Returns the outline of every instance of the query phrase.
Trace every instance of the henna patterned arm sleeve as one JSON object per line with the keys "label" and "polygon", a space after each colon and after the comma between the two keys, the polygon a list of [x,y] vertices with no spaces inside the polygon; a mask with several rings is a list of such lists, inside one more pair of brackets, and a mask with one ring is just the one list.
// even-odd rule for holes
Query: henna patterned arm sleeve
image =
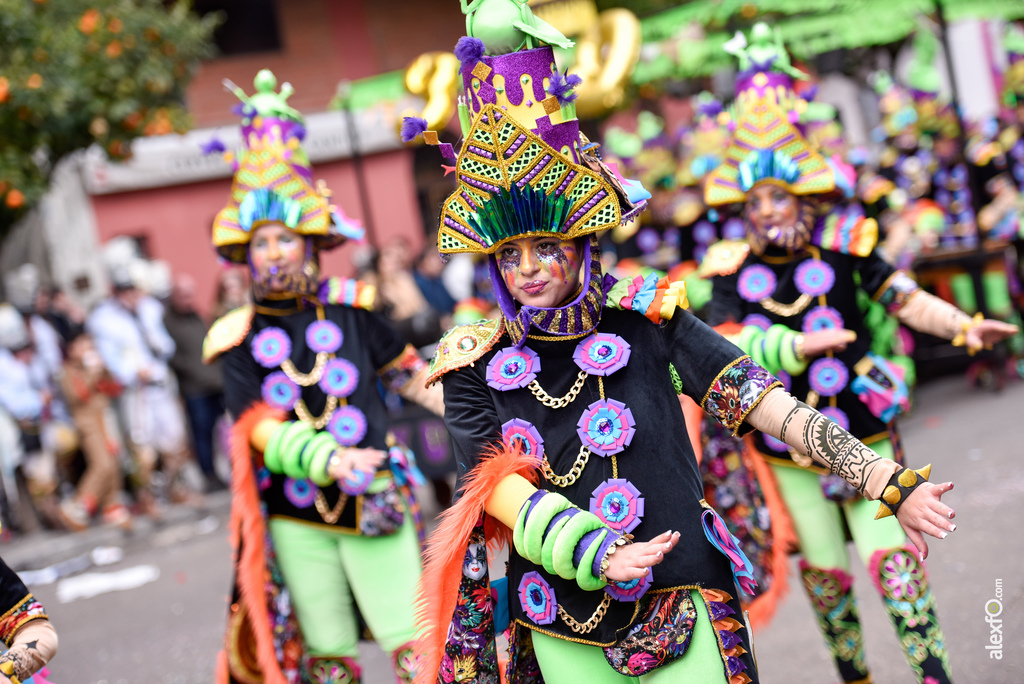
{"label": "henna patterned arm sleeve", "polygon": [[823,465],[855,487],[865,497],[872,500],[879,499],[890,477],[900,467],[894,461],[881,457],[837,424],[779,388],[773,390],[747,415],[747,421],[761,431],[779,439],[806,456]]}

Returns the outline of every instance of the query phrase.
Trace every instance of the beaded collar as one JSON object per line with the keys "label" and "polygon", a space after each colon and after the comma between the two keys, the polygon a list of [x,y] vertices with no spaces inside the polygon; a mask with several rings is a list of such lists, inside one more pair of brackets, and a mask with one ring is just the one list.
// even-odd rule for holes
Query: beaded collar
{"label": "beaded collar", "polygon": [[522,347],[532,326],[541,332],[557,337],[579,337],[593,331],[598,325],[605,300],[606,291],[600,258],[600,251],[595,237],[591,237],[584,245],[584,259],[590,261],[579,295],[565,306],[548,308],[519,305],[508,291],[500,274],[494,254],[489,257],[490,273],[495,295],[505,320],[506,330],[516,347]]}

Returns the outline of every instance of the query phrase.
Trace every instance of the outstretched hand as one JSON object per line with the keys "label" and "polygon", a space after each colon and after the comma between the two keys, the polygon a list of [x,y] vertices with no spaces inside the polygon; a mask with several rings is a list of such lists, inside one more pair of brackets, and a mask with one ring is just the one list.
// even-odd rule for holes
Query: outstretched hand
{"label": "outstretched hand", "polygon": [[899,508],[895,516],[910,540],[918,550],[920,559],[924,560],[928,554],[928,547],[922,533],[941,539],[957,528],[950,520],[955,517],[955,510],[941,502],[941,496],[953,488],[953,483],[935,484],[925,482],[914,490]]}
{"label": "outstretched hand", "polygon": [[836,352],[845,350],[848,345],[857,339],[856,332],[841,328],[828,328],[811,332],[804,335],[801,351],[806,358],[814,358],[831,351]]}
{"label": "outstretched hand", "polygon": [[362,470],[372,475],[387,456],[386,452],[378,449],[358,448],[347,448],[340,451],[340,457],[337,462],[330,465],[328,474],[336,480],[341,481],[352,477],[355,470]]}
{"label": "outstretched hand", "polygon": [[649,541],[629,544],[618,547],[609,557],[609,564],[605,574],[609,581],[625,582],[644,577],[647,573],[648,569],[662,562],[664,555],[673,549],[680,539],[679,532],[666,531]]}
{"label": "outstretched hand", "polygon": [[1017,326],[991,319],[985,319],[968,330],[965,335],[967,348],[975,351],[989,347],[1017,333]]}

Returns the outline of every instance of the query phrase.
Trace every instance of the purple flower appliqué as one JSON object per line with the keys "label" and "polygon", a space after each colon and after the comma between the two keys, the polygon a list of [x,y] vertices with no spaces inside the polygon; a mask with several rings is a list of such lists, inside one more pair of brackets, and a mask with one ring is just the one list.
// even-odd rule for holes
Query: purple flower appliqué
{"label": "purple flower appliqu\u00e9", "polygon": [[267,490],[271,485],[272,481],[270,471],[265,467],[260,467],[256,472],[256,476],[258,488],[260,492]]}
{"label": "purple flower appliqu\u00e9", "polygon": [[626,479],[609,479],[602,483],[593,491],[593,495],[590,501],[590,512],[597,516],[609,527],[623,534],[631,533],[640,523],[644,514],[644,499],[637,488]]}
{"label": "purple flower appliqu\u00e9", "polygon": [[264,401],[272,407],[284,410],[292,410],[300,396],[299,387],[281,371],[276,371],[268,375],[263,381],[261,390]]}
{"label": "purple flower appliqu\u00e9", "polygon": [[624,582],[609,582],[605,588],[605,592],[607,593],[615,600],[623,602],[629,602],[639,600],[646,592],[651,585],[653,578],[653,572],[649,568],[647,574],[643,577]]}
{"label": "purple flower appliqu\u00e9", "polygon": [[832,267],[825,262],[817,259],[811,259],[800,264],[795,270],[795,281],[797,288],[801,293],[813,296],[819,296],[829,293],[835,282],[835,273]]}
{"label": "purple flower appliqu\u00e9", "polygon": [[287,334],[281,327],[269,327],[262,330],[253,337],[251,344],[251,350],[254,358],[263,368],[277,368],[290,356],[292,346],[291,341]]}
{"label": "purple flower appliqu\u00e9", "polygon": [[842,410],[836,407],[829,406],[820,409],[820,413],[834,422],[845,430],[849,430],[850,424],[848,415]]}
{"label": "purple flower appliqu\u00e9", "polygon": [[525,420],[513,419],[502,424],[502,439],[507,448],[511,448],[516,445],[525,454],[534,456],[539,460],[543,458],[544,452],[544,441],[534,426]]}
{"label": "purple flower appliqu\u00e9", "polygon": [[365,493],[374,479],[375,475],[366,471],[360,470],[353,470],[352,475],[337,482],[338,486],[345,494],[352,496],[357,496]]}
{"label": "purple flower appliqu\u00e9", "polygon": [[365,416],[361,410],[354,406],[348,405],[338,408],[328,423],[327,428],[331,435],[335,437],[339,444],[348,447],[355,446],[365,437],[367,430],[367,422]]}
{"label": "purple flower appliqu\u00e9", "polygon": [[358,368],[348,360],[335,357],[328,362],[318,384],[321,390],[327,394],[342,398],[350,396],[354,391],[358,383],[359,377]]}
{"label": "purple flower appliqu\u00e9", "polygon": [[820,358],[812,363],[808,372],[810,384],[813,390],[822,396],[827,397],[835,396],[847,386],[849,375],[848,370],[842,362],[833,358]]}
{"label": "purple flower appliqu\u00e9", "polygon": [[802,328],[803,332],[808,333],[830,329],[838,329],[844,327],[844,321],[839,311],[829,306],[816,306],[807,312],[802,323]]}
{"label": "purple flower appliqu\u00e9", "polygon": [[534,380],[541,367],[540,360],[537,354],[526,346],[521,349],[513,347],[507,347],[498,351],[488,364],[487,373],[487,384],[498,391],[506,391],[526,387]]}
{"label": "purple flower appliqu\u00e9", "polygon": [[756,302],[772,295],[776,289],[777,283],[775,275],[767,266],[756,264],[743,269],[738,280],[738,292],[743,299],[750,302]]}
{"label": "purple flower appliqu\u00e9", "polygon": [[603,376],[608,376],[626,366],[630,355],[630,346],[624,339],[617,335],[606,333],[595,333],[580,341],[575,350],[573,356],[575,362],[581,369],[591,374]]}
{"label": "purple flower appliqu\u00e9", "polygon": [[298,508],[307,508],[313,504],[316,496],[316,487],[307,479],[298,479],[286,478],[284,485],[284,493],[289,502]]}
{"label": "purple flower appliqu\u00e9", "polygon": [[613,400],[600,400],[591,404],[583,413],[577,424],[579,438],[591,451],[605,457],[620,453],[630,444],[635,432],[635,423],[632,413],[623,403]]}
{"label": "purple flower appliqu\u00e9", "polygon": [[318,320],[307,327],[305,333],[306,342],[309,348],[316,353],[334,353],[342,346],[343,336],[341,329],[331,320]]}
{"label": "purple flower appliqu\u00e9", "polygon": [[557,603],[554,590],[546,580],[537,571],[532,571],[523,575],[518,590],[521,606],[529,619],[536,624],[541,625],[551,624],[557,616]]}
{"label": "purple flower appliqu\u00e9", "polygon": [[772,324],[771,320],[766,315],[755,313],[747,315],[742,321],[742,325],[747,326],[754,326],[766,332]]}

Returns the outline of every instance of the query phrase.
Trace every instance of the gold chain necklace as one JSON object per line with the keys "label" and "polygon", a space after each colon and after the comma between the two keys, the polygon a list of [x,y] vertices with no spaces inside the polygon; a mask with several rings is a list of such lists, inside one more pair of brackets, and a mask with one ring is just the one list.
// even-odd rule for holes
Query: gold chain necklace
{"label": "gold chain necklace", "polygon": [[333,509],[328,510],[327,505],[326,498],[320,489],[316,490],[314,503],[317,510],[324,522],[330,525],[334,525],[340,517],[348,500],[348,495],[342,492],[336,504]]}
{"label": "gold chain necklace", "polygon": [[761,306],[770,312],[779,316],[785,317],[789,317],[797,315],[803,311],[813,301],[813,297],[808,294],[801,294],[795,301],[790,304],[783,304],[770,297],[761,298],[758,302]]}
{"label": "gold chain necklace", "polygon": [[316,361],[313,367],[309,373],[300,373],[290,359],[286,359],[282,362],[280,367],[287,377],[298,385],[305,387],[311,386],[319,382],[322,376],[330,356],[327,352],[321,352],[316,354]]}
{"label": "gold chain necklace", "polygon": [[577,380],[566,395],[560,398],[555,398],[548,394],[540,385],[537,380],[533,380],[528,387],[533,394],[544,406],[557,409],[565,407],[571,404],[576,398],[584,385],[588,375],[586,371],[581,370],[578,375]]}
{"label": "gold chain necklace", "polygon": [[297,400],[294,409],[297,417],[303,422],[309,424],[317,430],[321,430],[327,425],[338,406],[339,402],[338,398],[332,395],[327,395],[325,408],[321,416],[314,418],[310,413],[305,403],[301,398]]}
{"label": "gold chain necklace", "polygon": [[542,470],[546,479],[553,484],[559,487],[566,487],[571,485],[578,479],[588,462],[591,452],[586,445],[582,445],[573,466],[567,474],[563,476],[559,476],[554,473],[549,462],[546,453],[542,461]]}
{"label": "gold chain necklace", "polygon": [[591,617],[584,623],[579,622],[565,611],[560,604],[557,609],[559,615],[568,626],[576,633],[585,634],[596,628],[603,618],[611,602],[611,596],[605,592],[601,602]]}

